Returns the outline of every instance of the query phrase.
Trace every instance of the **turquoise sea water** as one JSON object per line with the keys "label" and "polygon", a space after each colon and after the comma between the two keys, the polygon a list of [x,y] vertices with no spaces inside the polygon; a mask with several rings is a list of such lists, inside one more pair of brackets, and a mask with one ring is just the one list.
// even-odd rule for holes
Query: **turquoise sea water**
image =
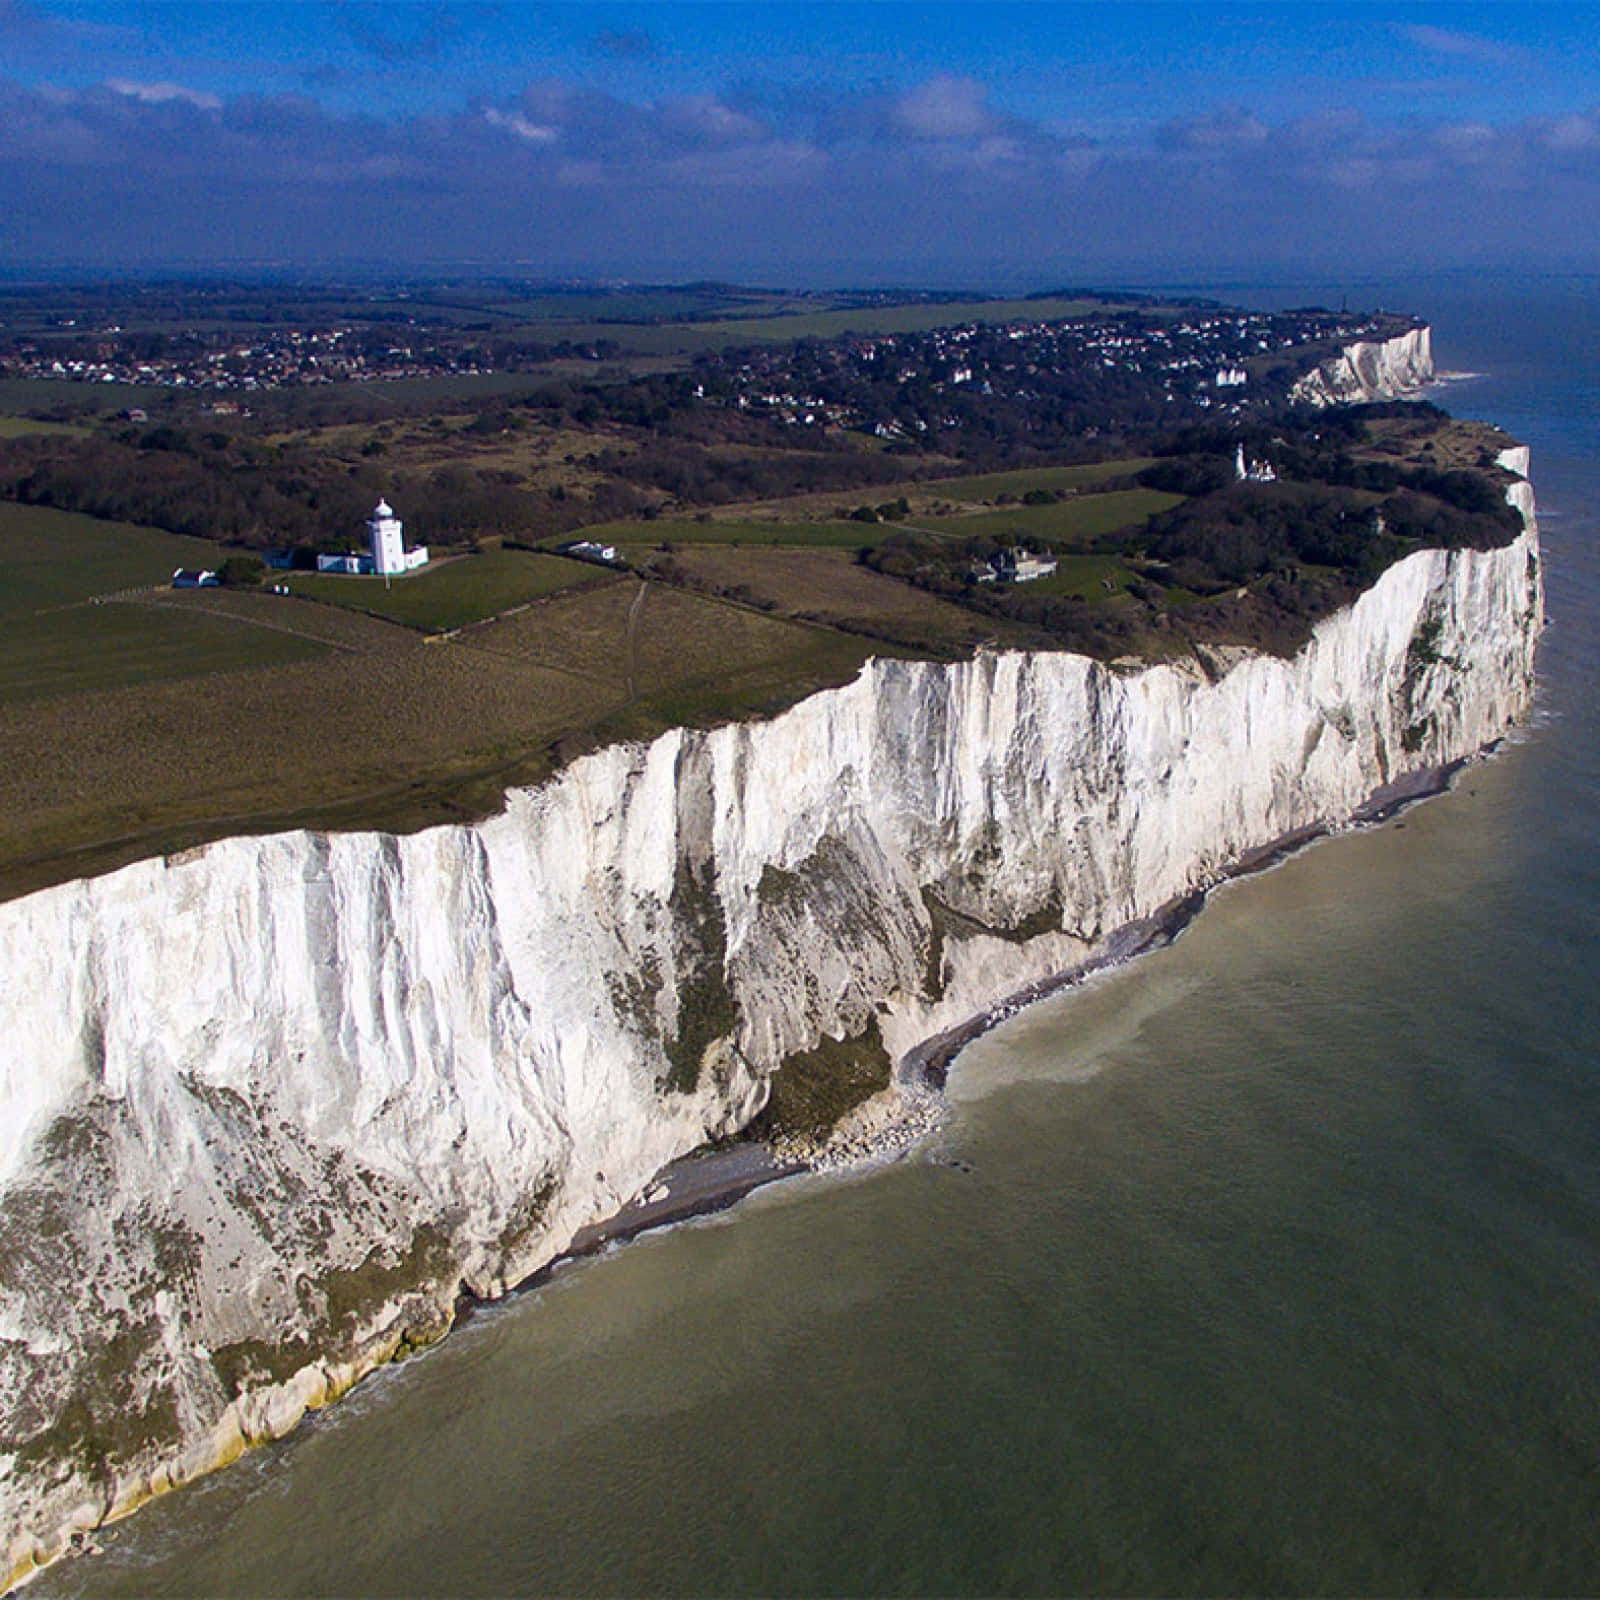
{"label": "turquoise sea water", "polygon": [[[1374,832],[1331,840],[1221,894],[1171,949],[1026,1013],[968,1050],[952,1075],[949,1129],[924,1155],[869,1175],[765,1190],[729,1215],[646,1238],[477,1317],[429,1356],[379,1376],[294,1437],[102,1534],[106,1553],[47,1573],[36,1592],[53,1594],[732,1593],[1600,1593],[1600,883],[1597,625],[1600,621],[1600,280],[1384,285],[1383,300],[1431,315],[1440,365],[1483,373],[1441,397],[1454,411],[1490,417],[1533,446],[1551,609],[1536,722],[1444,796]],[[1337,303],[1340,285],[1219,290],[1230,297]]]}

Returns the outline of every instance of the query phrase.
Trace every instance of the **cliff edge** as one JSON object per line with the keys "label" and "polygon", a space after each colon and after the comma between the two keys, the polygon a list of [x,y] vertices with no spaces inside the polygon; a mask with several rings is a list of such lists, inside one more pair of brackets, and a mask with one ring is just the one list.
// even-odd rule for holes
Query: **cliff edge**
{"label": "cliff edge", "polygon": [[1359,342],[1348,346],[1296,382],[1289,391],[1290,402],[1318,407],[1416,397],[1436,376],[1431,347],[1431,329],[1421,325],[1404,334],[1381,342]]}
{"label": "cliff edge", "polygon": [[302,833],[234,839],[0,904],[0,1006],[16,1042],[0,1063],[0,1510],[11,1581],[62,1552],[72,1536],[287,1429],[374,1366],[440,1335],[462,1294],[500,1295],[639,1192],[663,1163],[750,1122],[786,1064],[824,1039],[879,1038],[892,1059],[1031,982],[1093,957],[1115,933],[1277,838],[1348,817],[1378,788],[1481,750],[1528,712],[1543,601],[1531,490],[1512,488],[1526,530],[1503,549],[1418,552],[1395,565],[1290,660],[1263,655],[1122,670],[1068,654],[984,654],[960,665],[884,660],[769,722],[666,735],[584,757],[486,822],[407,835]]}

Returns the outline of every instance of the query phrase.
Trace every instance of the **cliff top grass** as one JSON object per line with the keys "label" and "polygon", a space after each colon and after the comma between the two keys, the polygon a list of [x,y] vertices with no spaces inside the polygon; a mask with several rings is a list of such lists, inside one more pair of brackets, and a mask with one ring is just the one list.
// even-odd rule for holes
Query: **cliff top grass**
{"label": "cliff top grass", "polygon": [[[394,582],[292,575],[288,597],[254,589],[174,593],[162,586],[174,566],[216,562],[217,545],[41,507],[0,506],[0,737],[13,755],[0,771],[0,894],[9,895],[230,834],[298,827],[411,829],[493,813],[508,787],[540,781],[577,755],[611,741],[774,712],[817,689],[848,681],[875,652],[951,660],[981,647],[1076,649],[1103,657],[1173,658],[1215,641],[1292,651],[1319,617],[1353,596],[1391,561],[1428,542],[1496,543],[1515,532],[1493,456],[1504,436],[1420,406],[1261,427],[1247,445],[1279,463],[1279,484],[1232,482],[1233,429],[1175,439],[1166,454],[915,481],[875,488],[856,505],[834,493],[732,503],[692,515],[602,523],[590,531],[623,547],[625,571],[494,544]],[[1032,584],[979,581],[1007,546],[1054,558],[1056,571]]]}
{"label": "cliff top grass", "polygon": [[908,525],[924,531],[967,539],[1006,534],[1052,544],[1081,544],[1100,535],[1140,526],[1157,513],[1180,504],[1181,496],[1147,487],[1077,495],[1055,503],[1009,505],[996,510],[967,511],[935,516],[917,515],[907,518]]}
{"label": "cliff top grass", "polygon": [[325,640],[278,628],[243,626],[217,613],[191,608],[166,587],[175,568],[216,561],[216,545],[154,530],[43,508],[0,503],[0,704],[65,699],[110,688],[200,677],[216,672],[275,667],[320,656],[328,647]]}
{"label": "cliff top grass", "polygon": [[617,581],[606,569],[555,556],[514,549],[496,548],[446,557],[387,581],[383,577],[293,572],[279,577],[293,594],[354,610],[426,632],[444,632],[491,618],[513,608],[561,591]]}
{"label": "cliff top grass", "polygon": [[[1061,465],[1027,467],[977,474],[950,471],[954,464],[930,463],[936,469],[918,478],[894,478],[874,487],[865,501],[870,505],[907,501],[907,516],[921,518],[969,512],[978,513],[1021,502],[1029,493],[1081,493],[1135,479],[1138,473],[1154,464],[1155,457],[1116,455],[1107,459]],[[744,501],[733,507],[712,507],[705,514],[710,522],[777,523],[840,520],[855,509],[850,500],[833,491],[795,494],[778,499]]]}
{"label": "cliff top grass", "polygon": [[[0,740],[13,755],[0,769],[0,893],[9,896],[228,835],[301,827],[410,829],[477,818],[499,809],[506,788],[540,781],[573,756],[616,739],[649,738],[669,727],[768,714],[815,690],[849,681],[875,647],[866,638],[768,615],[722,599],[615,579],[597,586],[568,589],[434,643],[418,632],[352,615],[343,618],[360,632],[305,659],[231,666],[202,675],[0,701]],[[345,615],[308,600],[263,596],[277,606],[276,617],[306,617],[308,630]],[[246,638],[280,639],[241,612],[238,616],[198,611],[191,617]],[[106,606],[85,612],[92,628],[140,609]],[[104,657],[130,645],[106,630],[93,642]]]}
{"label": "cliff top grass", "polygon": [[670,545],[746,545],[791,546],[852,550],[881,541],[893,527],[832,518],[813,520],[799,518],[703,516],[693,518],[671,517],[605,523],[583,528],[576,537],[627,547]]}

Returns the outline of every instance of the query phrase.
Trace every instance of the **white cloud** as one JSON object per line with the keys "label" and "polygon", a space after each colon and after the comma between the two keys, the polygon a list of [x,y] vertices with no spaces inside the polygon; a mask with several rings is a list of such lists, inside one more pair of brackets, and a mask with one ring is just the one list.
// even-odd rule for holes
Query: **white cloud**
{"label": "white cloud", "polygon": [[1589,150],[1600,144],[1600,118],[1569,114],[1537,125],[1537,135],[1546,148],[1556,153],[1570,153]]}
{"label": "white cloud", "polygon": [[483,113],[490,124],[530,143],[544,145],[552,143],[560,137],[559,130],[550,126],[535,123],[517,112],[505,112],[491,107]]}
{"label": "white cloud", "polygon": [[149,83],[117,78],[107,80],[106,87],[116,93],[146,104],[156,105],[177,102],[185,103],[204,110],[220,110],[222,102],[218,96],[189,88],[171,81]]}
{"label": "white cloud", "polygon": [[1496,154],[1502,137],[1494,128],[1478,123],[1445,124],[1434,133],[1434,141],[1437,146],[1457,161],[1467,164],[1477,164],[1487,160]]}
{"label": "white cloud", "polygon": [[1528,60],[1527,52],[1477,35],[1427,24],[1408,24],[1400,26],[1400,32],[1414,44],[1431,54],[1498,67],[1526,65]]}
{"label": "white cloud", "polygon": [[921,138],[970,138],[985,132],[992,122],[987,105],[988,92],[984,85],[972,79],[937,75],[900,97],[894,111],[895,121],[906,131]]}
{"label": "white cloud", "polygon": [[657,110],[663,126],[687,137],[732,141],[748,141],[764,137],[767,130],[755,119],[731,107],[714,95],[692,95],[663,103]]}

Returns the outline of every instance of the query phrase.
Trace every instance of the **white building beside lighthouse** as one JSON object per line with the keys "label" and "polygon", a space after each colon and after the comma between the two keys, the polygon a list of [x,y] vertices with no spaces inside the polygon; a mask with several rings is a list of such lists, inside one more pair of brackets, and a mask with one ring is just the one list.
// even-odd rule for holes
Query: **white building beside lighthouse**
{"label": "white building beside lighthouse", "polygon": [[421,546],[405,549],[403,537],[403,524],[385,499],[380,499],[367,523],[371,556],[371,570],[380,576],[410,571],[426,563],[429,558],[428,547]]}
{"label": "white building beside lighthouse", "polygon": [[353,575],[375,574],[387,576],[411,571],[429,562],[429,551],[425,545],[406,549],[403,538],[403,524],[384,498],[379,500],[367,523],[368,553],[318,554],[317,571]]}

